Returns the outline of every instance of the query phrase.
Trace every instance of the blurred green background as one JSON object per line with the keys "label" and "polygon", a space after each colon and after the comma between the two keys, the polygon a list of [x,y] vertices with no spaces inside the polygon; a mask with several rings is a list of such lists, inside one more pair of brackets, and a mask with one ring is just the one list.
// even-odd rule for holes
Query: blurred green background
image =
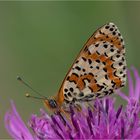
{"label": "blurred green background", "polygon": [[127,60],[128,67],[133,65],[140,70],[139,64],[140,46],[140,16],[139,18],[140,10],[140,2],[120,2],[122,1],[114,2],[77,2],[0,2],[0,96],[0,138],[10,138],[10,137],[5,130],[3,120],[5,112],[10,108],[10,99],[14,100],[18,111],[26,123],[32,113],[39,114],[39,109],[43,107],[43,102],[30,99],[28,99],[24,96],[25,92],[33,93],[29,89],[19,83],[16,79],[17,74],[21,76],[37,90],[44,95],[49,96],[56,94],[60,86],[62,81],[73,61],[85,42],[96,29],[108,22],[114,22],[119,28],[124,38],[126,44]]}

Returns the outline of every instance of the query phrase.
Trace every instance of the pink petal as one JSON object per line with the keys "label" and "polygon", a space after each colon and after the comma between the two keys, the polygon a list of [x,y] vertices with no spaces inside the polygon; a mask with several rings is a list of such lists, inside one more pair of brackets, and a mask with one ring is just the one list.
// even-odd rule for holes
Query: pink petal
{"label": "pink petal", "polygon": [[12,100],[11,103],[11,110],[6,113],[5,118],[5,126],[8,132],[13,138],[18,140],[21,139],[28,139],[33,140],[33,137],[24,123],[16,110],[16,108]]}

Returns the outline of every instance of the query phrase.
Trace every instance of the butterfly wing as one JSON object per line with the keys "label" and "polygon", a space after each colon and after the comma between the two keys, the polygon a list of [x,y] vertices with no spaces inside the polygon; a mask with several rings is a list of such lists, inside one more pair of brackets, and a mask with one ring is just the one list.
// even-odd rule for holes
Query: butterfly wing
{"label": "butterfly wing", "polygon": [[64,100],[67,102],[72,102],[76,100],[81,101],[88,101],[93,99],[97,97],[99,98],[112,93],[117,89],[125,85],[126,79],[126,66],[125,53],[124,42],[122,37],[116,25],[112,23],[108,23],[100,28],[91,36],[82,49],[73,64],[66,76],[59,91],[57,98],[60,103]]}

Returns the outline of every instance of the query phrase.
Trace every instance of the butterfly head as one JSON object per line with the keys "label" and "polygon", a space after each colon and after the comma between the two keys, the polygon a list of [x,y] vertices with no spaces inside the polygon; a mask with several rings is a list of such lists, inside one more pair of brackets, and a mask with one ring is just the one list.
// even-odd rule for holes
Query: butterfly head
{"label": "butterfly head", "polygon": [[57,109],[58,108],[58,104],[55,98],[50,98],[46,100],[44,100],[44,102],[45,106],[50,109],[53,110]]}

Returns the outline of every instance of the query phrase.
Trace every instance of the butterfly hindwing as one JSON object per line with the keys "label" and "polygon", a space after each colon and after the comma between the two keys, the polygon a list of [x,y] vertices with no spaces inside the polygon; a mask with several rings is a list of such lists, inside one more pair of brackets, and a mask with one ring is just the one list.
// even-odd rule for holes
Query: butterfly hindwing
{"label": "butterfly hindwing", "polygon": [[59,93],[63,94],[65,101],[71,102],[71,101],[75,100],[86,101],[93,99],[97,97],[99,98],[112,93],[117,89],[121,87],[125,84],[126,80],[126,66],[125,53],[124,42],[122,37],[118,29],[115,24],[111,23],[109,23],[100,28],[91,36],[82,49],[72,66],[65,78],[61,87]]}

